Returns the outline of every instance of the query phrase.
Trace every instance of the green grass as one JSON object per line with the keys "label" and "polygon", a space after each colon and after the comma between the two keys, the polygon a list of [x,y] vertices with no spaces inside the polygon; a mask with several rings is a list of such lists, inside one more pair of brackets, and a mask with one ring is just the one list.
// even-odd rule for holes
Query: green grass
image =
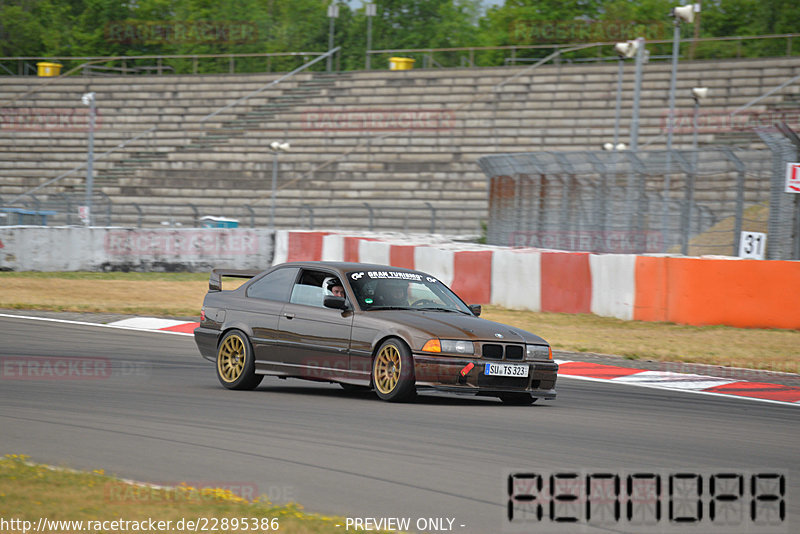
{"label": "green grass", "polygon": [[6,271],[0,273],[0,279],[5,278],[59,279],[66,280],[119,280],[172,281],[176,282],[187,281],[208,281],[210,273],[170,272],[86,272],[82,271],[68,272],[24,272]]}
{"label": "green grass", "polygon": [[[252,528],[245,529],[241,518],[256,518],[260,527],[256,532],[279,532],[287,534],[341,534],[344,530],[344,518],[305,513],[299,504],[275,505],[263,496],[249,500],[229,489],[208,487],[198,488],[183,484],[165,488],[132,484],[98,470],[87,472],[53,468],[29,462],[24,455],[8,454],[0,459],[0,518],[8,521],[13,519],[31,522],[34,530],[41,517],[53,521],[139,521],[152,519],[156,521],[172,521],[170,532],[181,532],[176,527],[179,521],[206,518],[209,527],[216,523],[219,528],[203,531],[229,534],[235,532],[253,532]],[[117,528],[87,529],[109,532],[138,530],[128,525],[128,529]],[[74,528],[51,529],[46,531],[57,532],[80,531]]]}

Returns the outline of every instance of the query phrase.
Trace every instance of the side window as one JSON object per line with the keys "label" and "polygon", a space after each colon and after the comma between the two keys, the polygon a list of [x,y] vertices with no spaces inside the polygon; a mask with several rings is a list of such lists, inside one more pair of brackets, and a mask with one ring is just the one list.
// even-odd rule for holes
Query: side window
{"label": "side window", "polygon": [[285,302],[289,299],[289,291],[297,277],[298,268],[292,268],[288,267],[276,270],[266,275],[249,286],[246,293],[248,297]]}
{"label": "side window", "polygon": [[339,280],[330,273],[322,271],[307,270],[303,270],[299,278],[292,288],[291,295],[289,301],[291,303],[319,307],[323,307],[323,300],[325,295],[330,295],[331,293],[328,288],[332,280]]}

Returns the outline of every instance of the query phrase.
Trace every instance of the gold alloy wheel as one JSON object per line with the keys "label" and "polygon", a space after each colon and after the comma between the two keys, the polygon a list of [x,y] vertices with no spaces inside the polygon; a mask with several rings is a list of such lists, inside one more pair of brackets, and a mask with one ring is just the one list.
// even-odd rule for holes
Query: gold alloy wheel
{"label": "gold alloy wheel", "polygon": [[231,335],[225,339],[219,350],[217,360],[218,369],[220,377],[226,382],[231,383],[237,380],[243,373],[246,357],[246,350],[244,342],[238,335]]}
{"label": "gold alloy wheel", "polygon": [[401,358],[400,353],[395,345],[387,344],[379,353],[376,358],[374,374],[375,387],[383,394],[389,394],[396,388],[401,372]]}

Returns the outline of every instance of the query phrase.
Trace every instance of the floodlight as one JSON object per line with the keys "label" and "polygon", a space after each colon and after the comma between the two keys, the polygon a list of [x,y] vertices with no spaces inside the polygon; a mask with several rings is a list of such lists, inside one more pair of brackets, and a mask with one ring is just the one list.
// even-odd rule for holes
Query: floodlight
{"label": "floodlight", "polygon": [[617,43],[614,47],[615,52],[622,58],[631,58],[635,56],[637,51],[639,47],[639,42],[635,40],[629,40],[629,41]]}
{"label": "floodlight", "polygon": [[705,87],[696,87],[692,89],[692,95],[696,100],[700,100],[704,99],[708,96],[709,92],[709,88]]}
{"label": "floodlight", "polygon": [[677,7],[673,8],[671,14],[675,18],[688,23],[692,23],[694,19],[694,13],[700,11],[699,4],[689,4],[689,5]]}

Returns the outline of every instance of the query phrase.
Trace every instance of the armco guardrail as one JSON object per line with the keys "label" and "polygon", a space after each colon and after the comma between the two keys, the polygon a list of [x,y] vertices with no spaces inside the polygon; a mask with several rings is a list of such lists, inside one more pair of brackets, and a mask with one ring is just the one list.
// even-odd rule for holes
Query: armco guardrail
{"label": "armco guardrail", "polygon": [[416,242],[407,236],[390,237],[322,232],[295,232],[279,231],[276,236],[275,262],[307,260],[338,260],[367,262],[419,269],[434,274],[470,303],[489,303],[511,308],[568,313],[590,313],[629,320],[664,321],[695,325],[727,325],[743,327],[798,329],[800,324],[795,293],[788,288],[800,287],[800,262],[748,260],[715,257],[699,258],[605,254],[482,246],[433,240]]}

